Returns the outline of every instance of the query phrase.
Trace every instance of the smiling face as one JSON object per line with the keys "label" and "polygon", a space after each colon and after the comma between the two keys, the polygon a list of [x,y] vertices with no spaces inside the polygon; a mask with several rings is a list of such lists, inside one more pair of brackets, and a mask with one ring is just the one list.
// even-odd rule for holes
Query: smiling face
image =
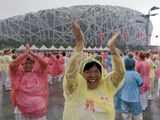
{"label": "smiling face", "polygon": [[92,63],[87,63],[84,68],[83,76],[87,82],[87,85],[89,89],[94,89],[98,87],[101,77],[101,67],[98,63],[94,62],[90,62]]}

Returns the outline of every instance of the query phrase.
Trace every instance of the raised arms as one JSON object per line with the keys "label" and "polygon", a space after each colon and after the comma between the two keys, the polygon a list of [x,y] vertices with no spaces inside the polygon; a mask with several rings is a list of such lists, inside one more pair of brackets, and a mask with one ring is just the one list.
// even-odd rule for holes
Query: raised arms
{"label": "raised arms", "polygon": [[122,59],[120,55],[120,52],[116,47],[115,43],[117,38],[119,34],[118,33],[114,33],[110,40],[108,42],[108,46],[111,52],[112,56],[112,62],[113,60],[112,64],[113,68],[112,66],[112,71],[109,75],[108,78],[110,78],[115,87],[119,87],[118,86],[122,80],[124,75],[125,70],[123,64]]}
{"label": "raised arms", "polygon": [[78,22],[73,22],[72,29],[73,33],[75,37],[75,41],[76,43],[73,54],[71,57],[65,73],[65,80],[66,78],[65,83],[66,81],[65,86],[65,88],[67,88],[69,93],[71,93],[77,88],[77,84],[78,84],[76,80],[75,79],[77,75],[78,71],[79,73],[79,68],[81,57],[81,53],[83,49],[84,45],[84,36],[80,28],[80,24],[79,26]]}

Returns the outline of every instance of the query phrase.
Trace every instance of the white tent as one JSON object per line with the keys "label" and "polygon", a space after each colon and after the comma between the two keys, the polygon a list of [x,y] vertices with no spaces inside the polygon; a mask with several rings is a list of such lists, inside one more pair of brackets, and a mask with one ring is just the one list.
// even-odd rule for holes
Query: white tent
{"label": "white tent", "polygon": [[58,50],[65,51],[65,48],[62,46],[61,45],[58,49]]}
{"label": "white tent", "polygon": [[101,45],[99,49],[101,51],[103,51],[104,50]]}
{"label": "white tent", "polygon": [[51,50],[59,50],[53,45],[48,49]]}
{"label": "white tent", "polygon": [[17,49],[20,50],[18,51],[23,50],[27,48],[23,45],[22,45]]}
{"label": "white tent", "polygon": [[74,49],[70,46],[69,45],[66,49],[66,50],[71,51]]}
{"label": "white tent", "polygon": [[48,48],[44,45],[39,49],[42,50],[48,50]]}
{"label": "white tent", "polygon": [[95,46],[93,49],[94,51],[98,51],[99,49]]}
{"label": "white tent", "polygon": [[32,45],[31,48],[33,50],[38,50],[39,48],[34,45]]}
{"label": "white tent", "polygon": [[104,51],[109,51],[109,49],[110,48],[106,47],[105,46]]}
{"label": "white tent", "polygon": [[92,51],[93,49],[89,46],[87,49],[88,51]]}
{"label": "white tent", "polygon": [[86,47],[82,49],[85,51],[88,49]]}

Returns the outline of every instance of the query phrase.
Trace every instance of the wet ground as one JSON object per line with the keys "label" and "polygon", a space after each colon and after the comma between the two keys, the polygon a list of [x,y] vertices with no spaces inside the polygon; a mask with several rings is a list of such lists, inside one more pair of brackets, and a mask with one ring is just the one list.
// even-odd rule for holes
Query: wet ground
{"label": "wet ground", "polygon": [[[49,89],[49,105],[48,120],[62,120],[62,116],[63,106],[64,100],[62,90],[62,84],[61,82],[57,82],[50,86]],[[0,108],[0,120],[15,120],[14,117],[13,109],[11,105],[9,97],[9,93],[8,91],[4,91],[3,93],[2,106],[2,112]],[[149,107],[147,109],[144,113],[144,120],[160,120],[160,97],[156,97],[155,99],[150,101],[149,103]],[[117,120],[121,120],[120,116],[118,114],[117,116]]]}

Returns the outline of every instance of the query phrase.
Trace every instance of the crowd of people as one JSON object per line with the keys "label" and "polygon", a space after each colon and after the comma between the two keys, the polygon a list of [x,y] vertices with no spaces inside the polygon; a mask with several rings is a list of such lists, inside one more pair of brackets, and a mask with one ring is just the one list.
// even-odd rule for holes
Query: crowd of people
{"label": "crowd of people", "polygon": [[[11,102],[15,109],[15,120],[47,120],[48,104],[48,85],[52,85],[56,81],[63,82],[63,92],[65,101],[64,104],[63,120],[114,120],[117,112],[121,114],[124,120],[143,120],[143,112],[148,108],[148,100],[152,100],[156,96],[160,96],[160,54],[149,51],[132,51],[122,52],[116,47],[116,43],[118,40],[119,33],[114,33],[106,45],[110,50],[106,52],[87,52],[83,50],[85,46],[85,37],[80,28],[79,22],[73,22],[72,30],[75,37],[75,46],[73,51],[68,53],[64,51],[62,52],[35,52],[31,50],[29,45],[27,44],[25,50],[17,53],[8,49],[0,53],[0,104],[2,103],[3,85],[5,90],[9,90],[11,94]],[[2,108],[0,105],[0,112]],[[157,85],[157,89],[155,89],[156,85]],[[155,82],[159,83],[155,84]]]}

